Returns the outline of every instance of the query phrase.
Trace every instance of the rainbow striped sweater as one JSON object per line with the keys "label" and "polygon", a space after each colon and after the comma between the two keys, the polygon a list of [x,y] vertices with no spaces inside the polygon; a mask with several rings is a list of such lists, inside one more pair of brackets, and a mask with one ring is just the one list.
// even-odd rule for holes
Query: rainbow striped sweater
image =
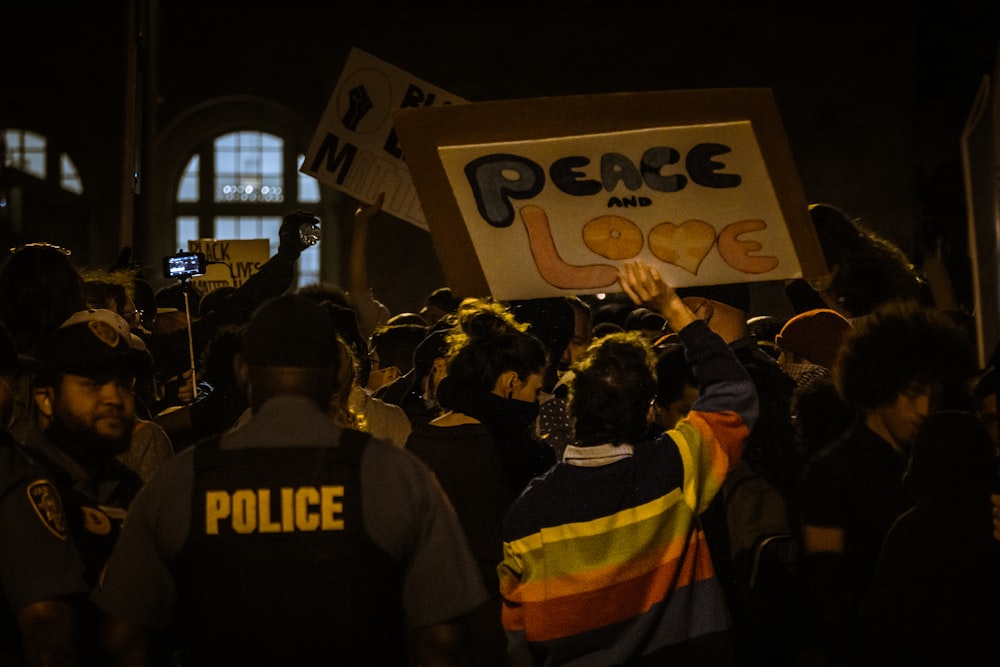
{"label": "rainbow striped sweater", "polygon": [[750,378],[726,344],[701,321],[694,322],[679,333],[702,390],[689,415],[661,439],[636,445],[569,448],[563,462],[532,482],[506,514],[503,527],[504,559],[498,568],[503,605],[502,616],[511,658],[515,665],[726,664],[731,647],[729,637],[730,619],[698,517],[721,487],[727,473],[738,460],[757,415],[757,398]]}

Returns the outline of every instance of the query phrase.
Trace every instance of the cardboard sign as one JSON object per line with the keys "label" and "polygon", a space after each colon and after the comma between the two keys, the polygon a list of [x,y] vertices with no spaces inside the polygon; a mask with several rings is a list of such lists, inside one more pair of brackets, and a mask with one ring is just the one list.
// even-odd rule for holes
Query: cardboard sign
{"label": "cardboard sign", "polygon": [[465,103],[462,99],[417,78],[356,48],[350,53],[339,80],[308,149],[300,171],[367,203],[372,203],[380,192],[385,192],[384,211],[427,230],[425,218],[392,124],[392,113],[401,108]]}
{"label": "cardboard sign", "polygon": [[188,252],[204,252],[208,264],[205,275],[191,278],[192,285],[203,295],[217,288],[229,286],[239,288],[270,259],[270,243],[268,239],[232,240],[200,239],[188,241]]}
{"label": "cardboard sign", "polygon": [[771,92],[763,88],[544,98],[401,110],[394,121],[410,166],[448,285],[461,296],[492,296],[501,300],[619,291],[617,272],[622,263],[639,258],[654,264],[673,286],[768,281],[823,275],[827,270]]}

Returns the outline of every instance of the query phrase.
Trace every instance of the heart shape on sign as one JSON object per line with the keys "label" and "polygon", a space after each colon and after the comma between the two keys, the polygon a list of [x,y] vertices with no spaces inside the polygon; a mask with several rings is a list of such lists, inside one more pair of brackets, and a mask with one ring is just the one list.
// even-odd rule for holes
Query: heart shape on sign
{"label": "heart shape on sign", "polygon": [[667,263],[675,265],[696,275],[702,262],[715,244],[716,234],[714,227],[706,222],[698,220],[688,220],[679,225],[668,222],[660,223],[649,232],[648,241],[651,252],[659,259]]}

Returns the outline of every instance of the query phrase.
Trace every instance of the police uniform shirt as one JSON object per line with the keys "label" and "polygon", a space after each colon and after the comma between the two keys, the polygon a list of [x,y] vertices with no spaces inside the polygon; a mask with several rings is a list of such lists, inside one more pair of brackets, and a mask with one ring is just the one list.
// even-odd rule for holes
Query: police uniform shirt
{"label": "police uniform shirt", "polygon": [[[361,463],[364,526],[375,543],[405,566],[402,606],[409,626],[422,627],[438,624],[462,615],[484,603],[488,597],[454,511],[433,475],[416,457],[385,442],[372,439],[365,448]],[[169,564],[184,546],[191,528],[191,502],[193,479],[193,448],[188,448],[161,467],[136,498],[100,586],[92,597],[99,608],[140,627],[161,631],[167,627],[176,596]],[[220,448],[271,447],[279,457],[281,446],[336,446],[342,431],[311,400],[295,396],[281,396],[269,399],[245,426],[223,437]]]}
{"label": "police uniform shirt", "polygon": [[[13,614],[34,603],[88,593],[84,575],[84,565],[69,534],[66,514],[59,493],[47,473],[16,448],[11,437],[5,432],[0,432],[0,582],[7,607],[1,607],[4,627],[0,631],[0,638],[7,640],[18,636]],[[1,655],[10,646],[2,641]]]}
{"label": "police uniform shirt", "polygon": [[50,479],[59,492],[67,521],[70,537],[84,564],[86,582],[91,586],[95,585],[110,555],[121,529],[129,506],[142,484],[138,475],[113,457],[98,468],[86,468],[35,428],[29,432],[22,445],[26,454],[47,470]]}

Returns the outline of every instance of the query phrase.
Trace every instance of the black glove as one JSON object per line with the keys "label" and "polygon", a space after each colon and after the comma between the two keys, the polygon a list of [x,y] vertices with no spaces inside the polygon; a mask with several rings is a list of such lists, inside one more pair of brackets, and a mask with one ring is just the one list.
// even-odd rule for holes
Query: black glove
{"label": "black glove", "polygon": [[316,222],[315,215],[306,211],[296,211],[285,216],[279,229],[279,242],[278,253],[292,260],[296,260],[304,249],[309,248],[308,244],[302,242],[300,234],[300,226],[305,223],[310,224]]}

